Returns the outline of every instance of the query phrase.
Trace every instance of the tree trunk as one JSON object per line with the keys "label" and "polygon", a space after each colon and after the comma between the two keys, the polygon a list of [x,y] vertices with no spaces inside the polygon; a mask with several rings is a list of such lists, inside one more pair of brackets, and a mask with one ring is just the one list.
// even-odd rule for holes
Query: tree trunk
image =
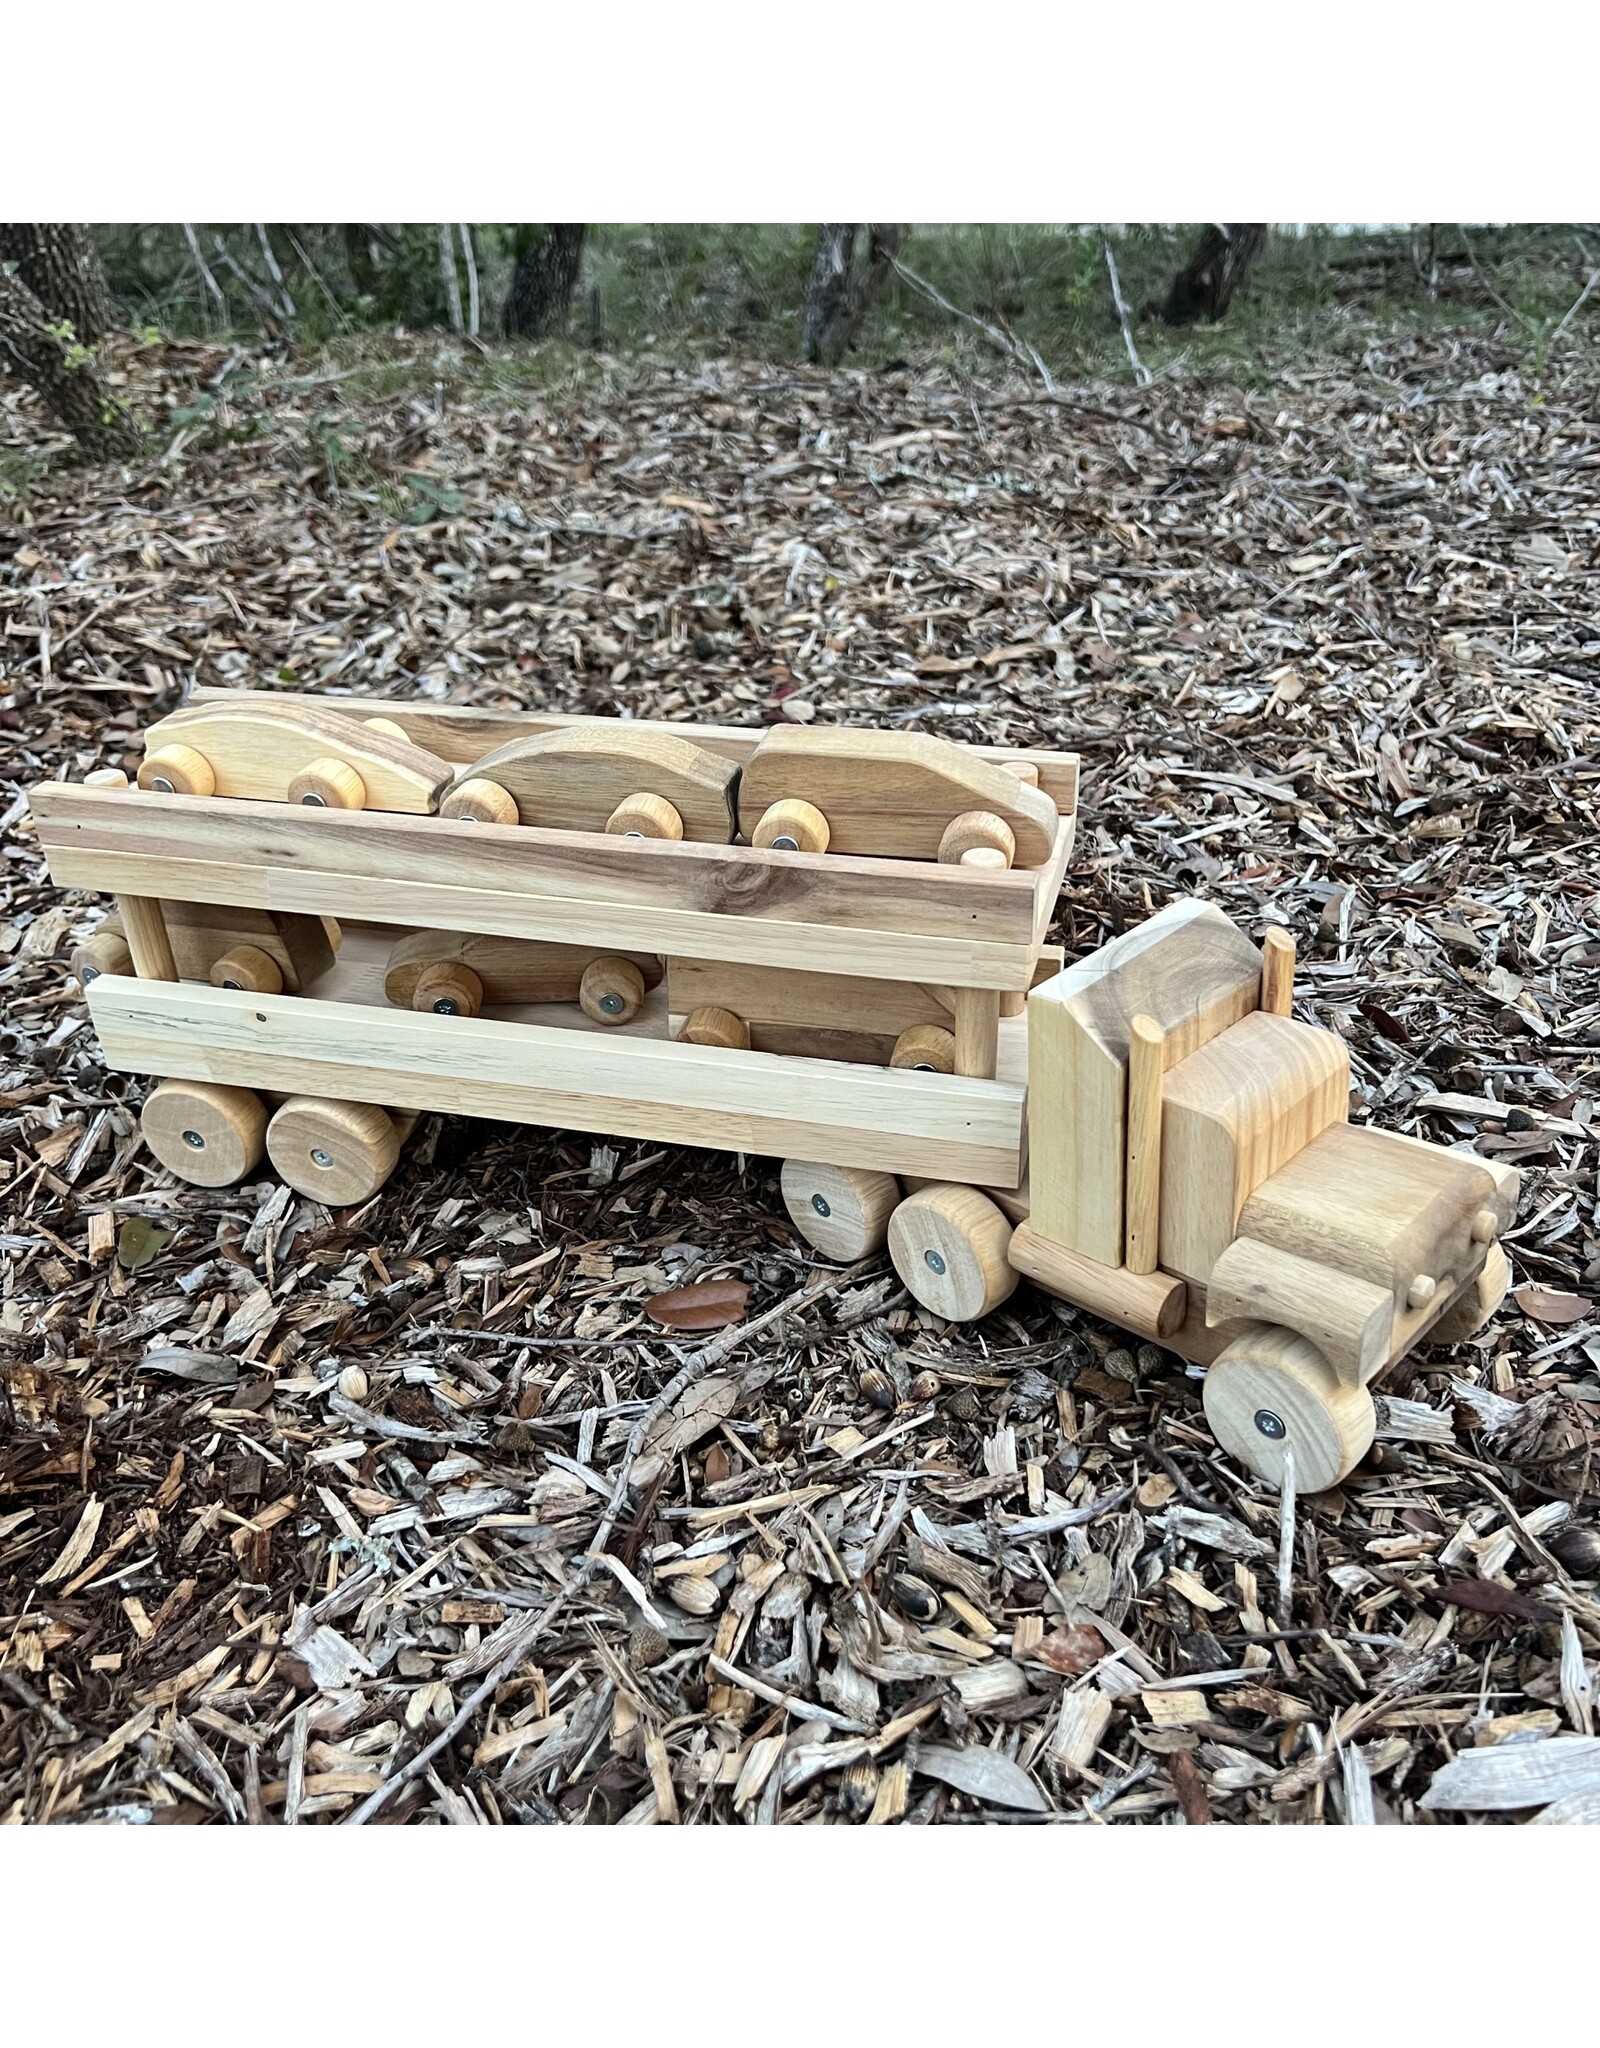
{"label": "tree trunk", "polygon": [[537,336],[546,332],[569,308],[579,276],[586,229],[584,224],[547,225],[542,237],[529,243],[519,255],[503,314],[503,326],[507,337]]}
{"label": "tree trunk", "polygon": [[1266,224],[1208,224],[1186,266],[1175,276],[1161,311],[1161,318],[1168,327],[1184,326],[1202,319],[1218,320],[1224,315],[1238,286],[1264,250]]}
{"label": "tree trunk", "polygon": [[836,366],[854,344],[864,315],[887,279],[910,228],[905,224],[877,224],[870,226],[866,266],[853,275],[857,224],[820,224],[816,252],[808,282],[802,320],[802,353],[805,360]]}
{"label": "tree trunk", "polygon": [[0,269],[0,363],[12,368],[39,392],[52,412],[68,427],[91,458],[111,460],[134,453],[138,437],[131,420],[111,396],[102,379],[93,351],[79,341],[65,315],[53,315],[19,277]]}
{"label": "tree trunk", "polygon": [[0,264],[13,263],[23,284],[52,316],[70,321],[75,341],[91,348],[118,324],[103,267],[87,224],[0,224]]}

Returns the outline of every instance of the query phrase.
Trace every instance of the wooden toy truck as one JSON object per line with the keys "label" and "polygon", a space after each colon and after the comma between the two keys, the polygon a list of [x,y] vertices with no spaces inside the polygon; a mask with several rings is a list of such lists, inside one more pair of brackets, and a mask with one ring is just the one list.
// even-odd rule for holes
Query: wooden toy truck
{"label": "wooden toy truck", "polygon": [[1499,1306],[1508,1272],[1497,1238],[1515,1213],[1517,1174],[1478,1158],[1347,1123],[1348,1057],[1340,1039],[1291,1017],[1293,947],[1279,932],[1260,951],[1213,906],[1185,900],[1068,967],[1044,943],[1074,836],[1076,757],[845,728],[748,730],[206,690],[150,731],[136,791],[117,773],[32,791],[33,814],[57,885],[113,893],[118,913],[74,957],[108,1061],[162,1078],[143,1111],[149,1149],[180,1179],[224,1186],[261,1165],[331,1206],[361,1203],[383,1185],[415,1113],[430,1109],[781,1157],[784,1202],[799,1233],[828,1258],[855,1259],[883,1246],[917,1302],[954,1322],[983,1316],[1022,1276],[1206,1367],[1204,1407],[1219,1442],[1264,1480],[1322,1489],[1353,1467],[1374,1435],[1370,1381],[1423,1338],[1460,1339]]}

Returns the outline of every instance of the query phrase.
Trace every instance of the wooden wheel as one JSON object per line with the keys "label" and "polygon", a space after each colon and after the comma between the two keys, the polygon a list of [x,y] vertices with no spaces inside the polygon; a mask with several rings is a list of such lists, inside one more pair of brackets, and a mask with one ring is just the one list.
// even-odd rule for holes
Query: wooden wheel
{"label": "wooden wheel", "polygon": [[327,756],[315,760],[293,777],[288,783],[288,800],[302,805],[347,810],[362,810],[366,804],[366,786],[360,773],[351,765],[333,756]]}
{"label": "wooden wheel", "polygon": [[598,1023],[609,1026],[625,1024],[637,1015],[645,996],[644,976],[635,963],[621,956],[604,956],[591,962],[584,970],[580,980],[579,1002],[585,1014]]}
{"label": "wooden wheel", "polygon": [[759,819],[751,835],[751,842],[755,847],[820,854],[827,851],[831,836],[828,820],[818,808],[801,799],[782,799],[770,805]]}
{"label": "wooden wheel", "polygon": [[132,954],[122,933],[101,928],[72,950],[70,958],[71,970],[84,988],[102,973],[129,975],[134,972]]}
{"label": "wooden wheel", "polygon": [[400,1139],[390,1115],[379,1106],[308,1096],[292,1097],[280,1106],[266,1127],[266,1149],[279,1176],[298,1192],[332,1207],[362,1203],[379,1189],[396,1166]]}
{"label": "wooden wheel", "polygon": [[514,797],[501,785],[485,777],[469,777],[455,785],[440,804],[440,816],[464,821],[514,826],[520,820]]}
{"label": "wooden wheel", "polygon": [[734,1013],[716,1006],[705,1006],[693,1010],[688,1016],[678,1034],[679,1042],[696,1045],[713,1046],[731,1049],[750,1049],[750,1035],[748,1025]]}
{"label": "wooden wheel", "polygon": [[889,1062],[892,1067],[936,1072],[948,1074],[955,1072],[956,1046],[954,1033],[944,1027],[928,1024],[910,1026],[897,1037]]}
{"label": "wooden wheel", "polygon": [[1006,1257],[1014,1226],[994,1202],[974,1188],[948,1182],[920,1189],[896,1208],[888,1224],[888,1246],[896,1272],[916,1300],[927,1309],[954,1322],[981,1318],[1010,1296],[1020,1277]]}
{"label": "wooden wheel", "polygon": [[140,1120],[144,1140],[160,1164],[186,1183],[211,1188],[232,1185],[259,1164],[265,1149],[267,1112],[257,1096],[248,1089],[183,1080],[162,1081],[146,1103]]}
{"label": "wooden wheel", "polygon": [[470,967],[459,961],[441,960],[423,969],[416,982],[411,1006],[414,1010],[444,1016],[476,1017],[483,1007],[484,989],[480,976]]}
{"label": "wooden wheel", "polygon": [[1467,1341],[1486,1325],[1500,1307],[1509,1286],[1510,1270],[1506,1254],[1497,1242],[1490,1250],[1479,1276],[1444,1313],[1426,1334],[1424,1342],[1458,1344]]}
{"label": "wooden wheel", "polygon": [[939,844],[937,858],[942,863],[1006,870],[1013,865],[1016,849],[1015,835],[1005,819],[991,812],[974,810],[960,814],[946,827]]}
{"label": "wooden wheel", "polygon": [[95,770],[85,775],[84,786],[113,789],[125,789],[129,787],[129,778],[125,771],[120,768],[105,768]]}
{"label": "wooden wheel", "polygon": [[684,836],[683,820],[677,808],[665,798],[645,791],[626,797],[611,813],[604,828],[607,835],[631,838],[682,840]]}
{"label": "wooden wheel", "polygon": [[278,963],[269,953],[256,946],[246,944],[231,948],[214,962],[208,973],[208,981],[215,987],[258,993],[280,994],[285,983]]}
{"label": "wooden wheel", "polygon": [[396,721],[382,716],[366,718],[363,723],[367,730],[409,746],[411,742],[408,734]]}
{"label": "wooden wheel", "polygon": [[139,789],[158,793],[208,796],[214,793],[216,780],[212,765],[205,756],[191,747],[173,742],[146,756],[136,773]]}
{"label": "wooden wheel", "polygon": [[893,1175],[883,1172],[790,1159],[783,1164],[780,1183],[786,1209],[799,1235],[827,1258],[853,1262],[881,1249],[887,1238],[890,1219],[900,1199],[899,1185]]}
{"label": "wooden wheel", "polygon": [[1374,1403],[1366,1389],[1342,1381],[1320,1351],[1307,1339],[1280,1326],[1262,1324],[1229,1343],[1206,1372],[1203,1404],[1211,1430],[1223,1448],[1270,1486],[1282,1486],[1286,1452],[1293,1452],[1296,1489],[1313,1493],[1333,1486],[1357,1464],[1372,1442],[1375,1429]]}

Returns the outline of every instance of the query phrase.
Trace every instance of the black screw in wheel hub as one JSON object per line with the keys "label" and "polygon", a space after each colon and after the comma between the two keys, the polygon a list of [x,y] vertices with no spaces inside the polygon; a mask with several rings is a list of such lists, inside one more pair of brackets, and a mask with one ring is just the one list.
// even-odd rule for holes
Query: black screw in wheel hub
{"label": "black screw in wheel hub", "polygon": [[182,1133],[184,1142],[192,1149],[200,1151],[205,1149],[205,1141],[203,1135],[192,1129],[187,1129]]}
{"label": "black screw in wheel hub", "polygon": [[1287,1426],[1283,1419],[1271,1410],[1262,1409],[1257,1411],[1254,1417],[1255,1426],[1260,1434],[1271,1440],[1281,1440],[1287,1436]]}
{"label": "black screw in wheel hub", "polygon": [[791,835],[786,834],[775,837],[770,843],[772,850],[797,851],[799,848],[797,839]]}
{"label": "black screw in wheel hub", "polygon": [[937,1275],[944,1275],[947,1271],[945,1258],[932,1248],[925,1252],[925,1264]]}
{"label": "black screw in wheel hub", "polygon": [[458,1007],[456,1002],[452,997],[442,996],[432,1004],[433,1013],[452,1017],[458,1013]]}
{"label": "black screw in wheel hub", "polygon": [[614,992],[603,995],[599,1001],[599,1007],[606,1015],[619,1015],[623,1008],[623,998]]}
{"label": "black screw in wheel hub", "polygon": [[816,1193],[811,1198],[811,1204],[815,1212],[820,1217],[825,1218],[831,1215],[831,1206],[822,1194]]}
{"label": "black screw in wheel hub", "polygon": [[151,789],[159,793],[175,793],[174,785],[169,778],[162,776],[156,776],[151,779]]}
{"label": "black screw in wheel hub", "polygon": [[325,1149],[320,1147],[311,1149],[310,1157],[314,1165],[321,1169],[327,1169],[333,1164],[332,1155]]}
{"label": "black screw in wheel hub", "polygon": [[314,792],[306,792],[300,800],[302,806],[321,807],[326,807],[325,800],[318,794]]}

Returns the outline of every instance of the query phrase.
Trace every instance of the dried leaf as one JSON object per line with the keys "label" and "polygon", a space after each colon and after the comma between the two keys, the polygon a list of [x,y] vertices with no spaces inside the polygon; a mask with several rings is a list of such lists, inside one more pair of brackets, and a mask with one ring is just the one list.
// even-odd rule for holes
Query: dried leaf
{"label": "dried leaf", "polygon": [[1555,1610],[1517,1590],[1506,1588],[1491,1580],[1472,1579],[1444,1584],[1434,1590],[1433,1596],[1447,1603],[1482,1613],[1510,1616],[1529,1621],[1548,1622],[1559,1618]]}
{"label": "dried leaf", "polygon": [[1015,1810],[1042,1813],[1051,1811],[1048,1804],[1028,1774],[1010,1759],[981,1746],[960,1747],[952,1744],[923,1744],[915,1760],[915,1770],[974,1798]]}
{"label": "dried leaf", "polygon": [[153,1262],[171,1238],[171,1231],[139,1215],[132,1215],[124,1221],[118,1233],[117,1255],[120,1265],[129,1272],[137,1271]]}
{"label": "dried leaf", "polygon": [[1544,1324],[1565,1325],[1577,1322],[1595,1313],[1595,1303],[1575,1293],[1533,1285],[1515,1289],[1513,1297],[1525,1315]]}
{"label": "dried leaf", "polygon": [[646,1303],[647,1314],[654,1320],[670,1328],[684,1330],[710,1330],[738,1322],[744,1317],[750,1290],[748,1284],[739,1280],[727,1279],[696,1283],[656,1295]]}
{"label": "dried leaf", "polygon": [[165,1373],[173,1377],[198,1384],[231,1387],[237,1384],[240,1368],[235,1360],[184,1347],[155,1345],[148,1350],[140,1362],[143,1369]]}

